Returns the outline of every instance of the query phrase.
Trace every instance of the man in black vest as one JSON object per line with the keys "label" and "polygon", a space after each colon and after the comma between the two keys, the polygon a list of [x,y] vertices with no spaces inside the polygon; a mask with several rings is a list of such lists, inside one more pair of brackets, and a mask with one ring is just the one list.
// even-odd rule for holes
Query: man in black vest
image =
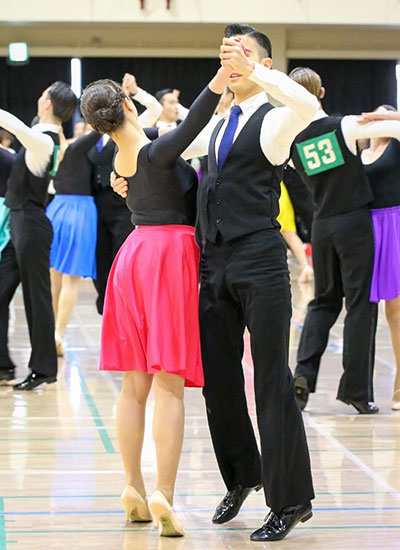
{"label": "man in black vest", "polygon": [[16,262],[14,249],[10,240],[10,229],[9,224],[10,210],[4,205],[8,179],[13,165],[16,159],[16,155],[0,145],[0,385],[7,385],[13,383],[15,376],[15,366],[9,354],[8,345],[9,309],[9,305],[19,283],[19,277],[18,266]]}
{"label": "man in black vest", "polygon": [[[264,487],[266,501],[271,510],[265,524],[250,536],[253,541],[270,541],[283,539],[299,521],[304,522],[312,517],[311,501],[314,497],[308,448],[301,414],[296,402],[293,379],[288,363],[289,333],[291,310],[291,296],[285,244],[276,218],[279,212],[278,202],[283,169],[295,136],[309,124],[318,109],[316,99],[282,73],[271,70],[271,43],[265,35],[248,26],[229,25],[221,50],[221,61],[233,67],[229,87],[235,93],[235,104],[228,118],[220,120],[214,118],[182,156],[187,159],[208,154],[208,178],[199,188],[197,238],[202,245],[200,307],[200,324],[205,382],[204,393],[210,430],[218,463],[228,491],[216,510],[212,522],[221,524],[233,519],[252,490]],[[244,347],[243,337],[246,325],[249,329],[254,367],[254,384],[261,451],[260,455],[247,407],[242,362]],[[264,89],[286,106],[276,109],[269,103]],[[113,183],[114,189],[124,195],[127,191],[119,179]]]}
{"label": "man in black vest", "polygon": [[[77,100],[70,87],[62,82],[56,82],[44,91],[38,102],[39,124],[31,128],[9,113],[0,109],[0,125],[16,136],[23,146],[17,156],[9,178],[5,204],[10,210],[11,241],[14,248],[22,285],[25,309],[32,349],[29,365],[31,372],[23,382],[13,387],[17,390],[31,390],[43,383],[55,383],[57,376],[57,360],[55,344],[55,330],[50,287],[49,258],[53,233],[51,225],[45,213],[47,201],[47,191],[50,175],[55,173],[59,141],[59,133],[62,123],[71,117],[76,107]],[[11,278],[6,278],[0,282],[2,289],[0,296],[9,302],[10,294],[3,286],[8,281],[16,282]],[[9,263],[8,270],[14,269],[16,264]],[[0,304],[0,310],[6,305]]]}
{"label": "man in black vest", "polygon": [[[318,104],[312,96],[292,84],[285,74],[271,70],[271,45],[268,38],[251,27],[230,24],[226,30],[221,56],[222,63],[233,67],[229,87],[235,94],[235,104],[229,117],[217,123],[211,122],[211,140],[207,130],[193,143],[185,156],[204,154],[204,144],[209,142],[207,180],[199,189],[197,237],[202,242],[200,308],[200,324],[205,381],[204,393],[210,430],[217,459],[228,493],[216,509],[213,523],[224,523],[237,515],[243,502],[253,488],[264,486],[266,501],[271,510],[265,524],[251,535],[253,541],[281,540],[300,521],[305,522],[312,516],[311,501],[314,497],[308,450],[302,418],[296,402],[292,375],[288,363],[289,332],[291,312],[291,295],[285,245],[276,218],[279,212],[278,202],[283,168],[290,154],[290,147],[296,135],[306,127],[318,109]],[[243,338],[246,326],[250,332],[258,426],[261,443],[260,455],[247,407],[242,362],[244,346]],[[286,106],[276,109],[269,103],[264,89]]]}
{"label": "man in black vest", "polygon": [[[364,125],[359,124],[356,116],[330,117],[320,108],[313,121],[296,139],[292,157],[295,167],[312,194],[314,205],[314,217],[312,234],[313,261],[315,280],[315,298],[309,304],[299,346],[295,376],[296,396],[300,407],[304,410],[310,393],[315,391],[321,358],[327,346],[330,329],[337,319],[342,308],[344,297],[347,312],[344,323],[343,350],[343,374],[340,381],[337,399],[353,406],[362,414],[373,414],[379,412],[373,401],[373,376],[377,306],[369,301],[374,252],[373,230],[368,206],[373,197],[361,160],[356,140],[377,137],[400,137],[400,124],[392,121],[377,121]],[[290,76],[321,100],[325,92],[318,74],[308,68],[299,67],[291,72]]]}

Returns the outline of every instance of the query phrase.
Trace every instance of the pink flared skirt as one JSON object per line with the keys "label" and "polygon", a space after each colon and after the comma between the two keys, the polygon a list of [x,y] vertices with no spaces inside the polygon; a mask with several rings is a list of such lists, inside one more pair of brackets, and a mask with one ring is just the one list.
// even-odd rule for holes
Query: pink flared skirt
{"label": "pink flared skirt", "polygon": [[200,346],[198,314],[198,288],[199,250],[194,238],[194,228],[182,225],[166,225],[162,226],[140,226],[131,233],[116,256],[108,280],[103,317],[101,343],[100,370],[115,371],[127,371],[138,370],[152,374],[162,371],[184,377],[186,386],[202,387],[204,383]]}

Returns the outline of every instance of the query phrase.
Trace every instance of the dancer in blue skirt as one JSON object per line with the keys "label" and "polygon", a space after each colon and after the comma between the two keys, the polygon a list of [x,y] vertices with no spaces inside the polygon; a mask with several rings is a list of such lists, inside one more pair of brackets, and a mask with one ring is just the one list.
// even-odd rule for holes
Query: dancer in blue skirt
{"label": "dancer in blue skirt", "polygon": [[55,339],[58,356],[63,356],[64,352],[62,342],[63,337],[77,299],[80,281],[82,277],[96,278],[97,209],[92,194],[91,184],[92,166],[87,157],[87,153],[97,142],[101,136],[97,133],[92,131],[69,144],[60,133],[60,142],[62,159],[54,180],[56,195],[48,207],[46,213],[52,224],[54,233],[50,256],[52,300],[55,318]]}

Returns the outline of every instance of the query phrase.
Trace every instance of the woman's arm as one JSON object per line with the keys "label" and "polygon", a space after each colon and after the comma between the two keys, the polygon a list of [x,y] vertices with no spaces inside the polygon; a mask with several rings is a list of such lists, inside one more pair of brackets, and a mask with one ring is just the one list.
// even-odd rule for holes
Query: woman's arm
{"label": "woman's arm", "polygon": [[149,148],[149,159],[155,164],[161,167],[165,167],[176,161],[177,159],[200,132],[206,125],[212,116],[222,94],[227,84],[231,70],[229,67],[222,67],[208,85],[198,97],[192,105],[186,118],[175,130],[160,137],[151,144]]}

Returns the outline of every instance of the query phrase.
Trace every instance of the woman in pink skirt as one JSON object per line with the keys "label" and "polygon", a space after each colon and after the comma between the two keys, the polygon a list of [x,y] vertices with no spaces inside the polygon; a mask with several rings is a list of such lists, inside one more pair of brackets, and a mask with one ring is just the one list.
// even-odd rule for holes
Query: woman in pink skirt
{"label": "woman in pink skirt", "polygon": [[[117,431],[127,482],[122,498],[128,520],[151,521],[151,515],[163,536],[182,536],[184,531],[172,508],[175,481],[183,440],[184,419],[183,386],[203,387],[198,320],[198,274],[199,250],[194,239],[196,211],[197,178],[195,170],[179,157],[209,121],[227,84],[230,68],[221,68],[192,106],[186,119],[177,129],[150,142],[138,122],[136,109],[117,84],[108,79],[91,83],[82,94],[81,107],[83,115],[96,131],[109,134],[119,147],[113,170],[129,182],[127,204],[132,213],[132,223],[138,227],[127,239],[116,257],[109,277],[105,301],[101,343],[101,370],[124,371],[122,389],[117,408]],[[141,468],[141,455],[143,440],[146,403],[152,384],[155,398],[153,429],[157,459],[157,480],[155,492],[147,499]]]}

